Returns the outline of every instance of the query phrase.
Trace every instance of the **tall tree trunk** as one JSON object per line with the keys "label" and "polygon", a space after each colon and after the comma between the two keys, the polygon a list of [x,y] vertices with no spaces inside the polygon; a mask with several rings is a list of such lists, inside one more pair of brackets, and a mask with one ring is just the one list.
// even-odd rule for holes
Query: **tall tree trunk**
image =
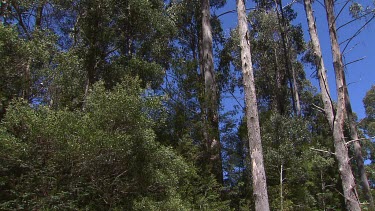
{"label": "tall tree trunk", "polygon": [[280,168],[280,210],[283,211],[283,166],[281,163]]}
{"label": "tall tree trunk", "polygon": [[347,209],[353,211],[360,210],[360,205],[358,199],[356,191],[356,186],[352,171],[349,163],[350,161],[348,154],[348,149],[345,142],[343,132],[344,121],[346,109],[345,91],[346,87],[345,80],[344,67],[341,53],[340,48],[338,43],[336,27],[335,23],[334,6],[333,0],[325,0],[325,4],[329,29],[330,39],[331,43],[331,47],[336,80],[336,87],[338,96],[337,109],[336,116],[334,117],[333,130],[334,141],[335,149],[335,155],[338,162],[340,175],[341,177],[345,200],[346,205]]}
{"label": "tall tree trunk", "polygon": [[251,57],[250,40],[244,0],[237,0],[237,4],[238,22],[240,42],[244,89],[245,94],[246,112],[247,125],[249,142],[250,154],[252,169],[253,193],[255,201],[255,209],[258,211],[268,211],[269,209],[268,195],[267,191],[266,178],[264,167],[263,155],[260,132],[259,119],[258,115],[256,94],[254,80]]}
{"label": "tall tree trunk", "polygon": [[283,82],[284,80],[283,76],[279,67],[279,63],[278,59],[277,50],[278,49],[274,48],[274,55],[275,63],[274,61],[275,71],[275,77],[276,87],[274,99],[275,102],[273,104],[275,105],[273,105],[276,110],[280,115],[284,115],[285,113],[285,106],[286,104],[285,97],[287,94],[287,90],[286,92],[285,86]]}
{"label": "tall tree trunk", "polygon": [[328,83],[327,76],[322,55],[319,39],[312,8],[311,4],[311,0],[304,0],[305,11],[306,13],[309,29],[313,50],[315,61],[317,68],[319,82],[324,108],[324,112],[331,128],[333,131],[334,114],[335,115],[333,106],[330,95],[330,91]]}
{"label": "tall tree trunk", "polygon": [[[316,28],[315,21],[311,4],[311,0],[304,0],[305,9],[309,27],[310,36],[312,41],[314,54],[317,68],[322,98],[324,106],[324,111],[332,130],[333,129],[334,111],[331,99],[329,93],[330,93],[325,69],[319,41]],[[364,163],[361,151],[361,145],[356,141],[354,144],[354,151],[359,173],[361,180],[362,189],[366,198],[369,203],[368,210],[375,210],[373,200],[364,166]],[[353,117],[350,101],[348,93],[347,88],[345,88],[345,92],[346,110],[349,121],[350,128],[351,132],[351,140],[358,140],[358,136]],[[344,82],[345,86],[346,84],[345,80]]]}
{"label": "tall tree trunk", "polygon": [[213,51],[212,30],[210,20],[210,0],[202,0],[202,48],[203,56],[202,60],[205,83],[205,100],[207,119],[206,124],[207,128],[206,132],[208,136],[206,141],[209,153],[212,172],[215,175],[218,182],[221,183],[223,182],[222,170],[221,155],[221,148],[219,138],[219,128],[218,105],[218,91],[215,76],[214,70]]}
{"label": "tall tree trunk", "polygon": [[[355,120],[353,114],[350,100],[347,88],[347,86],[346,86],[345,91],[346,110],[349,124],[350,128],[350,134],[351,140],[357,140],[353,142],[354,153],[354,157],[355,157],[358,170],[358,172],[361,182],[362,190],[366,200],[368,201],[368,210],[373,211],[375,210],[373,198],[371,192],[370,186],[368,180],[365,169],[361,146],[358,139],[359,139],[356,126]],[[347,84],[344,80],[345,85]]]}
{"label": "tall tree trunk", "polygon": [[292,94],[292,102],[294,113],[298,116],[302,115],[301,114],[301,109],[298,91],[298,87],[296,81],[295,69],[294,69],[291,58],[290,53],[291,45],[290,47],[288,36],[286,31],[287,27],[288,27],[285,19],[281,0],[277,1],[280,11],[281,17],[281,19],[279,14],[277,11],[277,14],[279,25],[283,47],[284,52],[285,66]]}

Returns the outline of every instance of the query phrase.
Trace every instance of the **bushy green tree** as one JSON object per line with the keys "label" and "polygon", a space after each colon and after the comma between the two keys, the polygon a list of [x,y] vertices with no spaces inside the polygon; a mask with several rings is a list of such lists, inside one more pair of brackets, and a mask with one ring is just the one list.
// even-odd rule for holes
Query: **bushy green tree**
{"label": "bushy green tree", "polygon": [[23,100],[14,100],[9,107],[7,114],[1,126],[1,191],[1,209],[92,209],[96,210],[111,209],[118,209],[185,210],[192,208],[192,201],[184,200],[192,179],[196,177],[195,169],[180,156],[175,153],[171,148],[163,146],[155,141],[155,134],[152,129],[154,122],[152,113],[160,112],[160,101],[156,98],[145,95],[139,84],[139,80],[127,76],[123,82],[115,87],[113,91],[106,91],[102,82],[96,84],[88,97],[86,112],[62,110],[56,111],[44,106],[32,108]]}

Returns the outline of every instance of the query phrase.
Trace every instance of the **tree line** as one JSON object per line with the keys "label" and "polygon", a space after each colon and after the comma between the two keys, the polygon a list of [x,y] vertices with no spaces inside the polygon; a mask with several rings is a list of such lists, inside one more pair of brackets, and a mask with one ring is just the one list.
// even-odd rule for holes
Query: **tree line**
{"label": "tree line", "polygon": [[[249,11],[244,0],[236,0],[237,26],[226,36],[221,19],[232,10],[216,16],[217,11],[227,4],[226,0],[7,0],[1,2],[0,21],[0,210],[253,210],[375,210],[372,194],[375,179],[374,158],[375,146],[372,141],[375,134],[375,86],[371,87],[363,101],[367,116],[359,121],[352,108],[345,73],[347,66],[343,60],[343,55],[352,41],[375,17],[374,5],[347,0],[342,4],[332,0],[314,3],[310,0],[288,2],[265,0],[254,0],[255,7]],[[324,62],[313,8],[314,4],[321,4],[319,8],[326,12],[333,63]],[[297,13],[293,8],[295,4],[303,4],[305,10],[297,14],[306,17],[310,41],[305,41],[301,24],[295,24]],[[349,39],[339,42],[337,30],[355,23],[359,26]],[[319,88],[314,87],[304,71],[310,65],[319,83]],[[334,88],[328,83],[327,72],[331,67],[336,80]],[[338,27],[337,20],[342,13],[348,13],[348,22]],[[225,107],[228,98],[237,103],[231,108]]]}

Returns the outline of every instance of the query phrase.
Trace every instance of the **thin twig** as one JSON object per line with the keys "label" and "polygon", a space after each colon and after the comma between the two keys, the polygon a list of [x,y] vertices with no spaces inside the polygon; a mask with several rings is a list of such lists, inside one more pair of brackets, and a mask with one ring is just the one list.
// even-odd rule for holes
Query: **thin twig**
{"label": "thin twig", "polygon": [[343,7],[341,8],[339,12],[336,16],[334,22],[336,22],[338,17],[339,17],[342,11],[343,11],[346,6],[350,1],[347,0]]}
{"label": "thin twig", "polygon": [[337,31],[341,28],[355,21],[364,17],[373,13],[374,12],[370,12],[366,13],[360,16],[349,21],[342,25],[337,28]]}
{"label": "thin twig", "polygon": [[[217,18],[224,15],[231,13],[234,13],[238,11],[236,10],[230,10],[225,12],[224,12],[216,16]],[[257,9],[255,8],[246,8],[246,11],[253,10]]]}
{"label": "thin twig", "polygon": [[343,56],[349,53],[357,46],[358,46],[358,43],[357,43],[346,52],[342,54]]}
{"label": "thin twig", "polygon": [[316,151],[328,153],[332,155],[335,155],[335,153],[331,152],[325,150],[317,149],[311,147],[310,149]]}
{"label": "thin twig", "polygon": [[345,66],[343,67],[347,67],[346,66],[351,64],[362,60],[366,58],[366,56],[365,56],[361,58],[347,63],[343,65]]}
{"label": "thin twig", "polygon": [[314,104],[312,104],[313,107],[322,112],[325,113],[323,108],[320,107]]}
{"label": "thin twig", "polygon": [[346,42],[347,42],[342,52],[344,53],[346,49],[352,40],[361,33],[361,32],[365,27],[369,23],[375,18],[375,15],[374,15],[370,18],[372,19],[370,19],[359,29],[357,31],[353,36],[340,43],[340,45]]}

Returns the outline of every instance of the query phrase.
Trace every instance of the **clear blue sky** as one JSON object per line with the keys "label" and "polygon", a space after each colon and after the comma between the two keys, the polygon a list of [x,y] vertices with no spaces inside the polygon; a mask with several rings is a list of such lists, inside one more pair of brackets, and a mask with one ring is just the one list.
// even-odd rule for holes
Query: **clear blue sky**
{"label": "clear blue sky", "polygon": [[[346,75],[349,91],[350,98],[352,103],[353,111],[357,113],[359,119],[364,117],[365,113],[362,101],[366,93],[375,83],[375,18],[362,32],[358,37],[353,40],[347,50],[347,51],[352,48],[350,47],[357,46],[345,55],[345,62],[347,63],[361,58],[366,57],[364,60],[351,64],[347,66]],[[329,83],[333,99],[336,99],[335,83],[329,37],[325,11],[322,5],[316,2],[313,6],[315,14],[319,36],[326,68],[328,72]],[[293,8],[297,13],[297,18],[294,24],[301,24],[304,31],[304,36],[306,41],[310,40],[307,27],[307,22],[302,3],[294,3]],[[340,29],[338,33],[340,41],[343,41],[352,36],[363,24],[367,20],[361,20],[347,26],[344,28]],[[223,23],[224,30],[229,37],[230,28],[231,29],[235,28],[237,24],[237,13],[231,13],[220,17]],[[236,9],[236,0],[227,0],[227,5],[214,13],[219,14],[227,11]],[[349,7],[347,7],[337,20],[337,25],[339,26],[352,19],[348,14]],[[308,67],[304,68],[307,76],[315,87],[319,88],[317,79],[310,77],[312,70]],[[246,1],[246,7],[249,8],[254,7],[254,3],[251,1]],[[341,1],[337,1],[337,6],[336,11],[339,11],[343,5]],[[291,0],[287,1],[283,0],[283,5],[289,4]]]}

